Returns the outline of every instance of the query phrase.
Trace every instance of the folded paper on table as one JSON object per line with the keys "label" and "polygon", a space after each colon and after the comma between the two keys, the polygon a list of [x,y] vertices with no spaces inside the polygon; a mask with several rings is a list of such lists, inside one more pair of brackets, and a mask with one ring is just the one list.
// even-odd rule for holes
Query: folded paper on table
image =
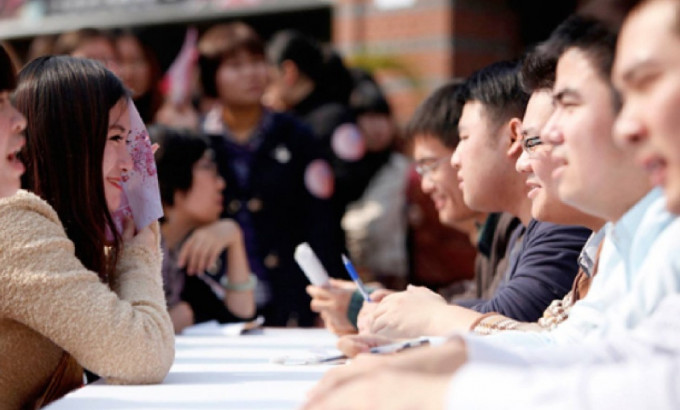
{"label": "folded paper on table", "polygon": [[197,324],[186,328],[182,331],[182,335],[187,336],[238,336],[250,330],[256,329],[260,327],[264,324],[264,319],[262,316],[258,316],[257,318],[251,321],[233,323],[221,324],[214,320]]}
{"label": "folded paper on table", "polygon": [[136,229],[140,230],[162,217],[163,213],[158,183],[156,166],[150,140],[145,126],[133,102],[129,98],[128,105],[130,116],[131,129],[127,146],[133,162],[133,169],[125,173],[122,178],[123,192],[120,206],[112,215],[117,231],[122,233],[125,217],[133,216]]}

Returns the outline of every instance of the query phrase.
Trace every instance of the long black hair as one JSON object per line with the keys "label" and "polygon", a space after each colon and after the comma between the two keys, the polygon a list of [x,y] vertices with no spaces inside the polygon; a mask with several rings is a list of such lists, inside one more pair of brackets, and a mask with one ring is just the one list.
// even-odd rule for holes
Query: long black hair
{"label": "long black hair", "polygon": [[[27,119],[27,152],[23,159],[27,167],[25,187],[45,200],[54,208],[65,228],[68,237],[74,242],[76,255],[86,267],[104,277],[114,268],[121,240],[116,230],[105,199],[102,165],[111,108],[123,99],[128,97],[128,93],[119,79],[99,63],[90,60],[61,56],[37,57],[20,72],[18,86],[15,94],[16,106]],[[107,244],[106,236],[107,228],[114,234],[113,244]],[[113,246],[112,258],[106,257],[105,245]]]}

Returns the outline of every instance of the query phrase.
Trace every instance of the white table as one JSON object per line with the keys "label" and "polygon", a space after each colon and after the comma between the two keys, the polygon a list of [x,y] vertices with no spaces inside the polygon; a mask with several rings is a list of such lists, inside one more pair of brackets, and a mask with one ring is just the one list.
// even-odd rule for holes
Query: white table
{"label": "white table", "polygon": [[332,365],[286,365],[271,363],[270,359],[283,356],[298,357],[309,357],[313,353],[335,353],[336,337],[322,329],[286,329],[267,328],[237,337],[217,336],[177,336],[176,341],[176,357],[169,374],[161,385],[128,386],[108,385],[102,382],[91,384],[75,391],[49,406],[49,410],[68,409],[272,409],[296,409],[304,402],[305,394]]}

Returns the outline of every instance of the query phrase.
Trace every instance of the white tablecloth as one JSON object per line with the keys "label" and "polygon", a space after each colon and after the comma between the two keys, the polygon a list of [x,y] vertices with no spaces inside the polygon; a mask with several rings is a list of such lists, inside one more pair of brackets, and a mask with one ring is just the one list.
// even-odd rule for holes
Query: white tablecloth
{"label": "white tablecloth", "polygon": [[272,358],[287,356],[293,358],[308,357],[315,353],[327,354],[338,352],[334,349],[336,337],[322,329],[281,329],[267,328],[254,333],[236,337],[218,336],[177,336],[176,341],[176,358],[168,376],[161,385],[127,386],[107,385],[103,382],[92,384],[73,392],[50,406],[49,410],[68,409],[280,409],[295,409],[304,402],[305,394],[332,365],[283,365],[270,362]]}

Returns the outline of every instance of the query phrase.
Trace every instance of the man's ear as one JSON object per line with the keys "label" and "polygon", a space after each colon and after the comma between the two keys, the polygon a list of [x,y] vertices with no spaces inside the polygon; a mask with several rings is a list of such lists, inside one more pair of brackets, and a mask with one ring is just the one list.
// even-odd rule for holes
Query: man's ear
{"label": "man's ear", "polygon": [[300,77],[300,73],[299,69],[295,63],[291,60],[285,60],[280,64],[280,69],[282,72],[283,80],[287,86],[291,87],[297,83]]}
{"label": "man's ear", "polygon": [[520,157],[522,149],[521,144],[522,121],[518,118],[512,118],[508,123],[508,130],[509,128],[508,137],[509,147],[506,153],[508,157],[515,158]]}

